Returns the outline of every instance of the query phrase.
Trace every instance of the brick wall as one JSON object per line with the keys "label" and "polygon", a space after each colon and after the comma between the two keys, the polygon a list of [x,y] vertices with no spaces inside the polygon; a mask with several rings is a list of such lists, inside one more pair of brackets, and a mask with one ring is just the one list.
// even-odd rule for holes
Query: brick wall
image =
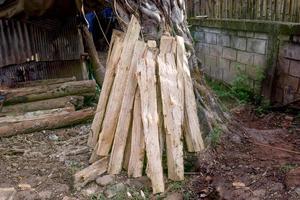
{"label": "brick wall", "polygon": [[249,76],[249,85],[254,88],[260,85],[260,83],[257,78],[257,73],[264,70],[267,66],[269,38],[267,34],[242,31],[237,31],[214,28],[202,27],[198,27],[193,31],[193,35],[195,42],[195,46],[197,55],[202,61],[205,73],[211,77],[225,82],[231,84],[240,72],[245,73]]}
{"label": "brick wall", "polygon": [[274,94],[276,102],[282,102],[285,104],[300,98],[300,85],[299,87],[300,81],[300,36],[292,36],[287,40],[283,40],[280,45],[277,65],[276,76],[276,86]]}

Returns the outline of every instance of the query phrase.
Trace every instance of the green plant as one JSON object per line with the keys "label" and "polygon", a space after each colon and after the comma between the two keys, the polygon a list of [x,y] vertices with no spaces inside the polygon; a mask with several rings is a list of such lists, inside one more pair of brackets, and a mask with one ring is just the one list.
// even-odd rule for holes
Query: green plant
{"label": "green plant", "polygon": [[208,140],[209,138],[209,142],[213,148],[215,148],[219,145],[221,138],[221,132],[222,132],[221,128],[217,127],[213,128],[209,135]]}
{"label": "green plant", "polygon": [[296,164],[285,164],[281,166],[280,169],[280,170],[282,173],[286,173],[298,167],[298,165]]}
{"label": "green plant", "polygon": [[184,184],[184,181],[172,181],[174,182],[170,182],[168,186],[168,189],[171,191],[178,191],[182,189]]}

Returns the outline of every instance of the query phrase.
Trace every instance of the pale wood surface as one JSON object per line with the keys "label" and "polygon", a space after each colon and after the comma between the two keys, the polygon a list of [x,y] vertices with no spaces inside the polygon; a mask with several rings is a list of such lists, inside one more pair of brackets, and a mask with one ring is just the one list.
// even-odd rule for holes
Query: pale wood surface
{"label": "pale wood surface", "polygon": [[95,146],[98,141],[98,139],[102,124],[106,109],[107,104],[110,94],[111,90],[114,80],[117,64],[120,58],[121,53],[123,48],[123,39],[117,36],[114,36],[114,39],[111,56],[108,57],[108,61],[105,78],[102,86],[100,95],[97,107],[96,113],[91,126],[91,129],[88,140],[88,145],[91,147],[95,147]]}
{"label": "pale wood surface", "polygon": [[148,164],[148,175],[152,182],[153,194],[157,193],[164,192],[164,188],[163,173],[159,142],[158,123],[157,103],[156,86],[156,77],[155,73],[156,67],[156,59],[152,51],[148,50],[146,55],[146,59],[142,59],[138,64],[137,71],[138,85],[140,90],[141,98],[141,107],[143,127],[144,132],[145,136],[146,152]]}
{"label": "pale wood surface", "polygon": [[177,46],[177,65],[178,69],[183,76],[184,84],[184,100],[185,98],[184,107],[184,114],[185,112],[184,121],[184,130],[188,151],[193,152],[198,152],[204,149],[204,145],[201,132],[200,127],[199,121],[197,113],[197,106],[195,96],[193,89],[193,84],[188,65],[188,60],[186,54],[184,43],[184,39],[182,37],[176,36]]}
{"label": "pale wood surface", "polygon": [[124,94],[126,82],[131,62],[135,44],[139,37],[140,32],[141,28],[137,19],[133,16],[129,25],[124,39],[123,50],[121,54],[120,61],[119,61],[115,78],[112,88],[107,106],[107,108],[102,127],[99,137],[99,142],[97,154],[103,156],[108,155],[111,148],[114,136],[121,107],[122,99]]}
{"label": "pale wood surface", "polygon": [[141,101],[140,92],[141,91],[137,90],[135,95],[134,106],[133,115],[132,130],[130,156],[128,167],[128,176],[131,177],[141,177],[143,172],[143,168],[145,153],[145,144],[143,128],[141,114]]}
{"label": "pale wood surface", "polygon": [[141,41],[137,41],[135,46],[131,64],[127,80],[125,87],[124,97],[123,98],[120,112],[117,126],[113,145],[111,153],[109,167],[108,172],[112,174],[117,174],[121,172],[122,168],[123,157],[129,130],[132,114],[134,98],[137,86],[136,73],[137,62],[143,57],[146,48],[146,44]]}

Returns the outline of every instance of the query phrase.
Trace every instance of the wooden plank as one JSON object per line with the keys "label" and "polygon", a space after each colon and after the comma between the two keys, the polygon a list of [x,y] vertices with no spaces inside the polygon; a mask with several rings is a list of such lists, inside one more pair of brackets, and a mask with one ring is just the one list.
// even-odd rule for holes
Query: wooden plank
{"label": "wooden plank", "polygon": [[[183,108],[183,94],[182,79],[179,80],[179,76],[177,70],[174,54],[167,53],[169,54],[160,54],[158,57],[158,63],[160,84],[162,100],[164,121],[165,130],[166,134],[167,156],[168,174],[168,178],[175,181],[179,181],[184,179],[183,152],[183,146],[181,140],[182,135],[183,115],[184,115]],[[166,45],[161,42],[161,46]]]}
{"label": "wooden plank", "polygon": [[188,65],[184,43],[184,39],[178,35],[176,38],[177,44],[177,64],[178,70],[180,70],[183,75],[184,83],[184,96],[185,100],[184,107],[185,112],[184,121],[184,129],[186,141],[187,143],[188,151],[194,152],[198,152],[204,149],[204,145],[200,128],[199,120],[197,114],[197,106],[195,96],[193,89],[193,85]]}
{"label": "wooden plank", "polygon": [[112,149],[110,159],[108,170],[109,174],[117,174],[121,172],[124,153],[125,148],[128,134],[132,115],[133,106],[134,98],[137,86],[136,71],[137,61],[143,58],[146,48],[146,44],[141,41],[137,41],[135,46],[131,64],[125,88],[124,96],[122,102],[119,117]]}
{"label": "wooden plank", "polygon": [[108,155],[111,148],[116,128],[120,110],[121,108],[122,100],[124,93],[125,86],[124,82],[126,82],[131,62],[135,44],[139,37],[140,32],[141,28],[137,19],[133,15],[129,24],[128,29],[125,36],[123,46],[123,50],[121,54],[120,61],[119,61],[115,78],[110,95],[101,131],[99,137],[99,142],[97,154],[101,156]]}
{"label": "wooden plank", "polygon": [[86,168],[78,172],[74,175],[74,184],[77,189],[79,189],[83,187],[88,183],[95,180],[98,177],[103,174],[107,171],[108,159],[108,157],[104,157]]}
{"label": "wooden plank", "polygon": [[141,97],[141,107],[143,127],[144,132],[145,136],[146,152],[148,164],[148,175],[152,182],[153,194],[157,193],[164,192],[164,186],[163,175],[162,162],[160,154],[159,140],[158,127],[157,99],[156,90],[156,77],[155,73],[156,69],[156,65],[154,53],[152,51],[148,50],[146,55],[146,59],[141,60],[138,64],[137,71],[138,86],[139,86]]}
{"label": "wooden plank", "polygon": [[130,155],[128,169],[128,176],[131,177],[141,177],[143,172],[144,159],[145,155],[145,144],[143,128],[142,122],[141,109],[141,101],[140,92],[141,91],[137,90],[135,96],[134,107],[133,116],[132,131]]}
{"label": "wooden plank", "polygon": [[109,60],[107,64],[106,72],[99,99],[95,116],[92,123],[91,128],[89,135],[88,142],[88,146],[92,147],[96,147],[95,146],[98,141],[99,134],[101,129],[107,104],[110,94],[111,90],[114,80],[117,64],[120,58],[121,53],[123,48],[123,41],[120,37],[114,36],[115,37],[114,42],[114,47],[112,47],[112,51],[111,56],[107,59]]}

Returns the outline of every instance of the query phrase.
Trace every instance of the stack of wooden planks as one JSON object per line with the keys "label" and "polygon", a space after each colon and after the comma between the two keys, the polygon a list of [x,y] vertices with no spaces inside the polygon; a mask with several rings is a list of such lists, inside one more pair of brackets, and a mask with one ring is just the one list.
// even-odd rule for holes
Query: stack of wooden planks
{"label": "stack of wooden planks", "polygon": [[143,175],[144,169],[152,183],[153,193],[160,193],[165,191],[162,157],[166,153],[167,161],[168,178],[175,181],[184,180],[183,144],[185,139],[188,152],[200,152],[204,147],[200,130],[192,81],[188,65],[188,61],[184,44],[184,39],[180,37],[162,36],[159,47],[154,40],[146,42],[139,40],[141,28],[137,20],[133,15],[126,33],[114,32],[112,39],[107,62],[107,69],[96,113],[92,125],[88,141],[88,145],[94,149],[90,161],[92,165],[75,175],[75,183],[79,188],[103,173],[119,174],[123,168],[127,170],[129,177],[139,177]]}
{"label": "stack of wooden planks", "polygon": [[94,112],[92,108],[82,109],[84,102],[84,97],[89,96],[94,96],[96,91],[96,82],[88,80],[80,81],[76,81],[75,76],[70,78],[52,79],[46,80],[27,82],[20,84],[20,88],[0,90],[1,95],[5,96],[4,106],[2,108],[0,115],[0,137],[4,137],[50,129],[58,128],[75,124],[91,119],[94,115]]}

